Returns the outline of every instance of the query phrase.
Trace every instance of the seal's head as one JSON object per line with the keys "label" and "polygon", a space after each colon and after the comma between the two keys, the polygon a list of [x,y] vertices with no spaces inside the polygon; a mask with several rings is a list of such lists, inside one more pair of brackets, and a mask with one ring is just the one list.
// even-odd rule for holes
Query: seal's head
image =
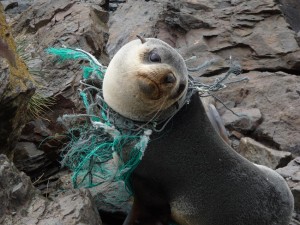
{"label": "seal's head", "polygon": [[188,71],[184,60],[178,52],[166,43],[158,39],[152,38],[145,39],[141,38],[132,41],[121,48],[112,59],[107,69],[103,83],[103,93],[104,99],[111,108],[123,116],[138,121],[161,121],[167,118],[175,112],[184,102],[186,96],[188,83]]}

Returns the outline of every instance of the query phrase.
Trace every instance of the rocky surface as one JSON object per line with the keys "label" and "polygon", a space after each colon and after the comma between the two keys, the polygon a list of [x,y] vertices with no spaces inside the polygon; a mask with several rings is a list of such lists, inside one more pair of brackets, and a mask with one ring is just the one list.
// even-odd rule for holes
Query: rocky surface
{"label": "rocky surface", "polygon": [[102,223],[98,213],[88,190],[83,189],[79,189],[66,192],[62,192],[57,196],[51,200],[43,197],[39,192],[32,184],[29,177],[22,172],[19,172],[13,164],[4,155],[0,155],[0,183],[1,191],[0,198],[1,202],[0,209],[0,224],[11,225],[43,225],[47,224],[52,225],[58,224],[91,225],[101,225]]}
{"label": "rocky surface", "polygon": [[259,125],[261,123],[262,117],[260,110],[256,108],[249,108],[251,109],[234,107],[234,108],[230,109],[236,114],[234,114],[230,111],[226,110],[222,116],[223,122],[226,127],[231,128],[235,130],[244,131],[244,132],[251,131],[255,130]]}
{"label": "rocky surface", "polygon": [[0,3],[0,42],[1,46],[0,51],[1,51],[0,64],[0,119],[1,123],[0,128],[0,154],[4,153],[13,158],[13,153],[12,151],[16,144],[22,130],[26,122],[26,114],[24,114],[27,108],[29,100],[34,92],[34,88],[33,81],[23,60],[18,55],[14,39],[10,28],[6,21],[2,5]]}
{"label": "rocky surface", "polygon": [[[20,137],[18,132],[13,132],[15,142],[18,138],[20,142],[15,149],[19,154],[15,161],[17,166],[31,176],[44,195],[54,194],[62,175],[57,173],[59,169],[59,151],[68,140],[64,126],[56,121],[60,115],[81,111],[81,102],[76,91],[80,87],[81,71],[80,67],[86,62],[59,62],[45,54],[44,49],[53,46],[66,46],[82,48],[94,55],[105,65],[118,49],[140,34],[146,37],[157,37],[167,42],[174,47],[187,59],[196,55],[196,59],[186,62],[190,68],[210,60],[216,61],[206,72],[192,73],[194,77],[203,76],[199,78],[201,82],[211,82],[229,67],[233,61],[239,61],[243,69],[242,77],[249,77],[249,82],[237,83],[215,94],[221,100],[233,111],[247,116],[236,117],[217,100],[215,104],[220,113],[231,136],[233,146],[236,150],[243,149],[245,156],[255,150],[252,160],[263,159],[262,163],[273,168],[284,166],[291,158],[289,152],[295,157],[300,155],[300,78],[299,17],[297,13],[300,3],[293,0],[259,0],[241,1],[237,0],[225,1],[220,0],[204,1],[189,0],[159,1],[130,0],[124,1],[84,0],[66,1],[62,0],[8,1],[0,1],[6,8],[7,20],[12,26],[16,38],[26,51],[26,62],[37,86],[37,92],[41,97],[55,97],[55,103],[39,118],[34,118],[25,126]],[[104,205],[99,201],[97,207],[104,210],[113,211],[116,207]],[[8,70],[3,70],[0,79],[7,81]],[[300,204],[295,189],[296,205]],[[0,96],[2,88],[8,82],[3,82],[0,86]],[[110,224],[121,224],[122,219]],[[292,224],[299,224],[296,217]],[[254,139],[245,143],[248,137]],[[3,104],[0,99],[0,110]],[[101,199],[96,192],[97,200]],[[68,173],[65,178],[70,178]]]}
{"label": "rocky surface", "polygon": [[239,153],[246,158],[252,162],[253,162],[257,164],[266,166],[270,168],[275,169],[279,167],[283,167],[287,165],[287,163],[291,161],[292,157],[291,153],[289,152],[280,151],[274,150],[263,145],[248,137],[245,137],[241,139],[240,144],[238,149],[238,153]]}
{"label": "rocky surface", "polygon": [[[300,157],[297,157],[286,166],[287,167],[277,169],[276,171],[283,176],[286,180],[288,184],[291,189],[295,199],[295,209],[298,214],[300,213]],[[299,215],[297,215],[297,218],[300,219]]]}
{"label": "rocky surface", "polygon": [[57,61],[45,53],[45,48],[56,46],[60,47],[64,46],[79,47],[88,51],[95,56],[100,58],[100,61],[107,64],[108,62],[105,51],[105,45],[108,36],[106,23],[108,19],[108,12],[101,8],[105,1],[89,0],[91,1],[56,1],[58,0],[50,1],[45,0],[27,3],[31,6],[21,14],[14,14],[14,11],[8,10],[15,35],[21,40],[22,49],[26,49],[26,61],[30,71],[32,71],[34,80],[38,85],[37,94],[43,98],[53,97],[53,104],[51,104],[51,110],[46,109],[41,118],[34,119],[26,125],[20,137],[20,141],[32,143],[45,154],[37,155],[39,156],[19,158],[15,160],[16,166],[29,174],[33,180],[38,180],[37,184],[44,192],[47,182],[47,178],[55,174],[59,169],[59,151],[68,140],[64,126],[56,120],[64,114],[80,112],[80,102],[77,90],[80,86],[79,81],[81,78],[81,67],[85,62],[70,62],[62,63]]}
{"label": "rocky surface", "polygon": [[[282,70],[297,71],[300,65],[299,62],[300,58],[299,49],[294,31],[290,29],[282,14],[278,5],[272,0],[230,1],[225,1],[216,0],[204,2],[186,0],[169,2],[170,1],[146,1],[128,0],[127,3],[120,6],[110,18],[109,23],[109,27],[110,35],[108,40],[107,49],[110,57],[123,45],[130,40],[134,38],[136,34],[142,33],[147,37],[157,37],[164,40],[178,49],[187,58],[194,56],[198,57],[194,64],[213,58],[219,60],[219,64],[211,68],[213,75],[228,65],[228,60],[230,56],[239,60],[242,66],[245,71],[260,70],[268,70],[273,71]],[[135,17],[135,20],[130,19],[124,20],[124,17],[131,18]]]}
{"label": "rocky surface", "polygon": [[[249,78],[249,82],[232,84],[229,88],[222,90],[216,94],[224,103],[232,109],[239,108],[243,108],[247,111],[246,109],[253,108],[259,109],[262,115],[262,120],[257,128],[249,133],[245,131],[244,134],[249,135],[258,141],[274,149],[290,152],[296,156],[300,154],[300,117],[299,113],[300,107],[300,97],[299,93],[300,81],[300,77],[282,72],[278,72],[274,73],[270,72],[258,72],[254,71],[242,75]],[[217,107],[222,115],[226,117],[228,113],[222,104],[217,102]],[[202,81],[210,82],[212,78],[201,78]]]}
{"label": "rocky surface", "polygon": [[300,11],[300,6],[299,1],[295,0],[279,0],[279,5],[283,14],[287,21],[295,32],[299,34],[297,36],[299,37],[300,26],[299,22],[300,18],[299,9]]}

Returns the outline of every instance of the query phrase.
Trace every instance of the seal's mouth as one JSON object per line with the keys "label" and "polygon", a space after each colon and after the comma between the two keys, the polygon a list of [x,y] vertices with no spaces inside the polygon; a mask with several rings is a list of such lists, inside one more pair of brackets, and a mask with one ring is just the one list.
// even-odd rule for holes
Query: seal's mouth
{"label": "seal's mouth", "polygon": [[157,100],[161,98],[162,96],[162,92],[160,88],[158,83],[147,76],[141,75],[138,78],[138,85],[141,91],[151,99],[153,100]]}
{"label": "seal's mouth", "polygon": [[159,80],[159,82],[146,75],[141,74],[138,78],[138,85],[142,93],[144,93],[149,99],[156,100],[160,99],[162,96],[168,93],[169,95],[168,99],[174,100],[180,98],[180,97],[184,91],[186,89],[187,85],[185,81],[181,81],[177,85],[177,80],[173,73],[169,73]]}

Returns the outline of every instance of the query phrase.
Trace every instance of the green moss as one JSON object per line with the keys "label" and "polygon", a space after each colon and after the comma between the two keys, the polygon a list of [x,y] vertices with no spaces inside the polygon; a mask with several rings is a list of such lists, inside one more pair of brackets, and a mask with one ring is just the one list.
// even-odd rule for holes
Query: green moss
{"label": "green moss", "polygon": [[17,87],[21,90],[19,91],[24,91],[27,89],[26,85],[24,81],[30,80],[33,81],[32,77],[31,77],[27,67],[23,60],[20,57],[17,53],[16,45],[14,40],[12,34],[10,26],[6,23],[6,21],[3,8],[1,4],[0,5],[0,37],[3,41],[3,42],[7,44],[9,49],[14,53],[16,62],[16,67],[9,65],[10,73],[10,86],[13,88]]}

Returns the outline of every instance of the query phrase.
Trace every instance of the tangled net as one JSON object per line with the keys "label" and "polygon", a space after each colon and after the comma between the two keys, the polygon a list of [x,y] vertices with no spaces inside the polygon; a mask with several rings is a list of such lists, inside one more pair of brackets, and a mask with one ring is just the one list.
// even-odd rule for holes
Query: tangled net
{"label": "tangled net", "polygon": [[[103,99],[102,86],[102,82],[106,71],[106,67],[99,63],[94,56],[80,49],[64,48],[48,48],[45,52],[57,56],[60,61],[71,60],[86,60],[90,65],[82,67],[83,73],[83,78],[81,82],[83,88],[79,91],[86,113],[84,114],[71,114],[64,115],[59,119],[66,125],[71,121],[80,121],[84,118],[84,122],[79,123],[75,126],[68,127],[71,135],[71,141],[63,151],[63,156],[62,165],[69,168],[73,171],[72,180],[74,188],[83,187],[89,188],[100,186],[108,187],[111,183],[119,183],[118,187],[123,186],[130,195],[131,191],[129,179],[131,174],[142,159],[150,138],[151,132],[160,132],[174,115],[165,121],[161,122],[150,121],[145,123],[133,121],[122,116],[110,108]],[[226,87],[226,80],[232,74],[238,75],[242,72],[240,67],[237,63],[233,63],[224,77],[215,80],[214,84],[206,84],[196,81],[189,77],[188,93],[185,101],[187,105],[190,98],[194,92],[208,93],[217,91]],[[212,62],[208,62],[198,67],[189,69],[189,71],[195,71],[205,69]],[[112,201],[112,196],[106,196],[108,201]],[[234,82],[246,80],[245,77]]]}

